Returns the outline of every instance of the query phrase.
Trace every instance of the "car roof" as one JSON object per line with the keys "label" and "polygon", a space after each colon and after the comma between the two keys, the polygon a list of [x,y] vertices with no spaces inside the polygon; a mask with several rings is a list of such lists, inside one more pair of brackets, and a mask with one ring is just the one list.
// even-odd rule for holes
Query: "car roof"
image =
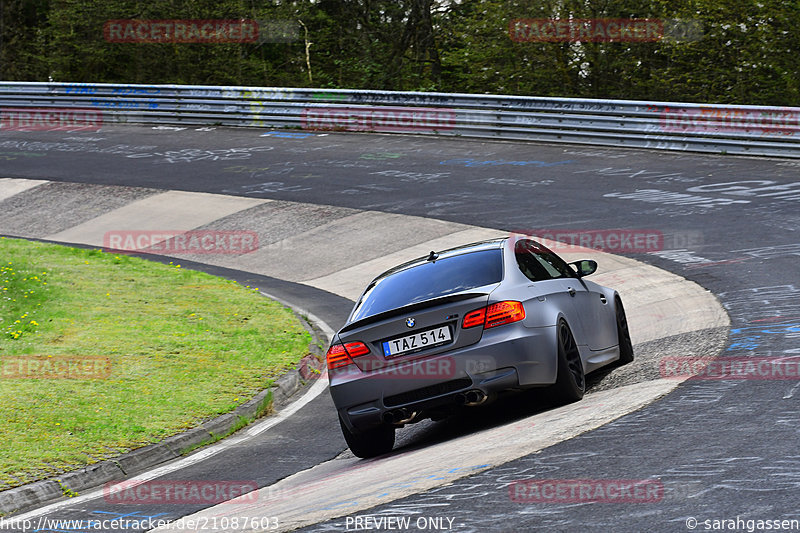
{"label": "car roof", "polygon": [[[439,251],[432,251],[438,255],[435,260],[438,260],[483,250],[502,249],[503,245],[508,238],[499,238],[475,242]],[[372,285],[379,280],[396,273],[428,262],[430,255],[426,255],[396,266],[382,273],[369,284]]]}

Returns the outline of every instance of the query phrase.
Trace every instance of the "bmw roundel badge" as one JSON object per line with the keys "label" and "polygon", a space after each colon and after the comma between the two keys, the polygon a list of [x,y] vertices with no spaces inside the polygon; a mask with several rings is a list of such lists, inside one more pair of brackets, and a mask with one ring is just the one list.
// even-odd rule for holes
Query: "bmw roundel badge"
{"label": "bmw roundel badge", "polygon": [[407,327],[412,328],[414,327],[416,322],[414,318],[408,318],[407,317],[406,322]]}

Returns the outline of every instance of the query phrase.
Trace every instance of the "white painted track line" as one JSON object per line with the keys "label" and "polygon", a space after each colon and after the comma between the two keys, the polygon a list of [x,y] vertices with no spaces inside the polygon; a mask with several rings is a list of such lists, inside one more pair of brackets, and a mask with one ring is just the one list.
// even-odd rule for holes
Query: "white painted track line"
{"label": "white painted track line", "polygon": [[[197,523],[213,523],[223,517],[239,517],[240,522],[255,523],[263,516],[279,517],[279,531],[286,531],[347,515],[436,487],[530,454],[599,427],[644,406],[674,389],[680,383],[676,380],[659,380],[646,382],[587,395],[582,401],[540,413],[516,422],[466,435],[444,442],[385,457],[368,460],[353,458],[328,461],[257,491],[257,496],[247,498],[254,503],[219,504],[152,531],[196,531],[178,526],[193,520]],[[256,531],[247,527],[236,531]]]}
{"label": "white painted track line", "polygon": [[[679,380],[657,380],[590,394],[581,402],[542,413],[522,420],[428,447],[373,460],[343,459],[323,463],[259,491],[258,503],[209,507],[192,517],[279,515],[282,529],[290,529],[347,514],[444,484],[477,471],[507,462],[598,427],[643,406],[675,388]],[[256,252],[236,258],[236,262],[227,266],[298,282],[354,299],[372,277],[392,266],[439,249],[504,235],[502,231],[403,215],[361,211],[316,226],[298,227],[293,235]],[[601,267],[592,280],[619,290],[625,304],[635,344],[681,333],[729,325],[728,317],[715,297],[700,286],[681,277],[627,257],[615,256],[587,249],[561,250],[559,244],[544,240],[567,260],[596,259]],[[271,201],[173,191],[145,198],[48,238],[102,245],[102,234],[109,229],[131,230],[196,228],[201,225],[213,230],[213,220]],[[325,375],[307,393],[283,411],[214,446],[134,478],[143,482],[193,464],[256,436],[293,414],[327,388]],[[35,517],[102,495],[101,490],[27,513],[19,518]],[[0,182],[0,191],[26,190],[26,186]],[[295,310],[320,324],[319,320],[304,310]],[[326,335],[333,336],[332,329],[323,325]],[[4,221],[0,212],[0,234]]]}
{"label": "white painted track line", "polygon": [[[328,385],[327,372],[324,372],[309,390],[284,409],[248,427],[245,431],[241,431],[215,444],[205,448],[184,458],[171,462],[126,480],[126,487],[152,480],[195,464],[227,450],[257,436],[288,418],[326,390]],[[103,488],[45,506],[23,514],[14,516],[12,520],[19,521],[30,520],[69,507],[73,507],[84,502],[103,497],[105,493]]]}

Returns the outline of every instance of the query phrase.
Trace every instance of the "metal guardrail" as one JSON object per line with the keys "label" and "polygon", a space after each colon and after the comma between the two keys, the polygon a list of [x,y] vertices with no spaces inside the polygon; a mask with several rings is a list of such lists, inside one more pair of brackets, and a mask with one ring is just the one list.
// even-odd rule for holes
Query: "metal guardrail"
{"label": "metal guardrail", "polygon": [[800,107],[744,106],[680,103],[437,93],[323,89],[199,86],[15,82],[0,82],[0,129],[38,129],[37,124],[62,124],[65,130],[84,111],[83,120],[107,123],[132,123],[186,125],[214,125],[317,130],[391,132],[645,148],[654,149],[800,158]]}

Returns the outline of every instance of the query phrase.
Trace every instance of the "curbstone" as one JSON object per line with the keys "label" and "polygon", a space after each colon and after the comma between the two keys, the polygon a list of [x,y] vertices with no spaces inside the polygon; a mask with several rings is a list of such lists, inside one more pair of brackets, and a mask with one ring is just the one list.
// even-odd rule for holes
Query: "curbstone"
{"label": "curbstone", "polygon": [[89,465],[78,470],[69,472],[60,476],[61,484],[62,489],[67,489],[75,493],[79,493],[88,487],[92,487],[119,478],[124,473],[115,462],[107,460],[102,462]]}
{"label": "curbstone", "polygon": [[53,479],[38,481],[4,491],[0,493],[0,512],[9,513],[23,510],[44,502],[56,499],[63,496],[63,491],[60,485]]}
{"label": "curbstone", "polygon": [[156,445],[163,443],[166,446],[178,457],[184,455],[186,450],[198,446],[211,439],[211,435],[203,426],[198,426],[180,434],[169,437],[158,443]]}
{"label": "curbstone", "polygon": [[226,436],[228,433],[240,419],[241,416],[235,410],[234,412],[223,415],[203,423],[201,427],[207,431],[211,435],[215,438]]}
{"label": "curbstone", "polygon": [[117,464],[124,475],[141,470],[152,464],[156,464],[176,458],[180,456],[173,452],[169,446],[163,445],[156,443],[140,448],[134,450],[111,460]]}
{"label": "curbstone", "polygon": [[261,415],[266,413],[260,413],[263,409],[264,403],[266,402],[271,405],[271,400],[268,401],[268,396],[269,398],[272,388],[261,391],[247,402],[239,406],[234,412],[236,414],[245,418],[251,419],[252,418],[257,418]]}
{"label": "curbstone", "polygon": [[276,381],[276,385],[282,394],[287,397],[296,391],[300,386],[300,379],[296,371],[283,376]]}

